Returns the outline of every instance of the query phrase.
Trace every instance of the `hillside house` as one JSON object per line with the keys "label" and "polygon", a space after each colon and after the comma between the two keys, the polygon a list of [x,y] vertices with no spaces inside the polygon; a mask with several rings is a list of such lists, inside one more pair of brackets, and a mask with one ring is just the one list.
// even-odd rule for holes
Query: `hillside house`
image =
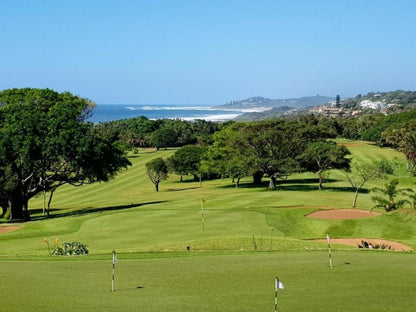
{"label": "hillside house", "polygon": [[345,110],[342,108],[330,107],[325,105],[323,106],[318,106],[313,108],[309,110],[310,113],[317,114],[325,117],[342,118],[350,116],[350,112]]}

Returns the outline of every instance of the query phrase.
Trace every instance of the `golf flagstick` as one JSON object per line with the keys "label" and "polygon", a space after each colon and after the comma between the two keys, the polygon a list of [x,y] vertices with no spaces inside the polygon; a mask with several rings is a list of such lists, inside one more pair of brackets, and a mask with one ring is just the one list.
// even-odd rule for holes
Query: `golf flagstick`
{"label": "golf flagstick", "polygon": [[275,282],[275,312],[277,312],[277,301],[278,289],[284,289],[284,285],[281,282],[277,276],[276,275]]}
{"label": "golf flagstick", "polygon": [[332,259],[331,250],[330,241],[330,237],[328,233],[326,237],[327,239],[328,244],[329,260],[329,265],[331,269],[332,267]]}
{"label": "golf flagstick", "polygon": [[112,292],[114,292],[115,276],[115,265],[117,262],[116,252],[114,251],[113,251],[112,268]]}
{"label": "golf flagstick", "polygon": [[205,224],[204,215],[204,207],[203,203],[205,202],[205,199],[201,197],[201,218],[202,228],[204,232],[204,222]]}

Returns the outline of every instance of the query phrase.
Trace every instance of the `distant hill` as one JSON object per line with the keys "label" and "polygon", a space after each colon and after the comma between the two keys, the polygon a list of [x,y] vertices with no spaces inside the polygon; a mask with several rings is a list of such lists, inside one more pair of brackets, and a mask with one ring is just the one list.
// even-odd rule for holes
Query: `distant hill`
{"label": "distant hill", "polygon": [[265,108],[285,107],[296,108],[305,108],[303,107],[322,105],[334,100],[336,98],[317,95],[315,96],[311,96],[298,98],[276,99],[271,99],[263,97],[257,96],[248,98],[248,99],[232,101],[223,105],[217,106],[217,108],[234,109],[242,109]]}
{"label": "distant hill", "polygon": [[407,108],[416,108],[416,91],[395,90],[397,91],[379,92],[370,92],[365,95],[358,94],[355,98],[349,98],[341,100],[341,106],[345,108],[353,108],[355,109],[364,108],[366,102],[370,104],[379,104],[377,106],[390,105],[394,105],[400,108],[406,109]]}

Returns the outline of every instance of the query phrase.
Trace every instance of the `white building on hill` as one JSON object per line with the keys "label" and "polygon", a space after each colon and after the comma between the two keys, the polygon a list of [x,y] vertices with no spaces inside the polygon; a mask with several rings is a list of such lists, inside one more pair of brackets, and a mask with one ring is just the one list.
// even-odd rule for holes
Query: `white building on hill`
{"label": "white building on hill", "polygon": [[366,100],[362,100],[360,104],[361,108],[366,109],[375,109],[373,110],[379,109],[383,109],[387,107],[386,103],[382,101],[376,101]]}

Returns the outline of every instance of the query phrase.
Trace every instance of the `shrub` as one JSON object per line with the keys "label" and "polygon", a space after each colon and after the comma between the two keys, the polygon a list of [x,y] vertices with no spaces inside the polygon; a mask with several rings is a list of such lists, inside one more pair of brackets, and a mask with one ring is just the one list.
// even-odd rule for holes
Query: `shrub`
{"label": "shrub", "polygon": [[56,238],[52,247],[51,245],[48,238],[44,238],[44,242],[48,245],[48,249],[49,255],[66,255],[64,256],[79,255],[88,254],[89,252],[87,246],[80,242],[66,242],[60,245],[59,244],[59,238]]}
{"label": "shrub", "polygon": [[64,255],[68,256],[73,255],[79,255],[88,254],[89,252],[87,247],[89,246],[83,244],[80,242],[66,242],[58,246],[53,250],[51,254],[56,255]]}
{"label": "shrub", "polygon": [[390,245],[382,244],[378,244],[374,245],[370,243],[363,240],[361,240],[361,246],[359,243],[358,246],[360,248],[377,249],[386,249],[393,250],[393,249]]}

